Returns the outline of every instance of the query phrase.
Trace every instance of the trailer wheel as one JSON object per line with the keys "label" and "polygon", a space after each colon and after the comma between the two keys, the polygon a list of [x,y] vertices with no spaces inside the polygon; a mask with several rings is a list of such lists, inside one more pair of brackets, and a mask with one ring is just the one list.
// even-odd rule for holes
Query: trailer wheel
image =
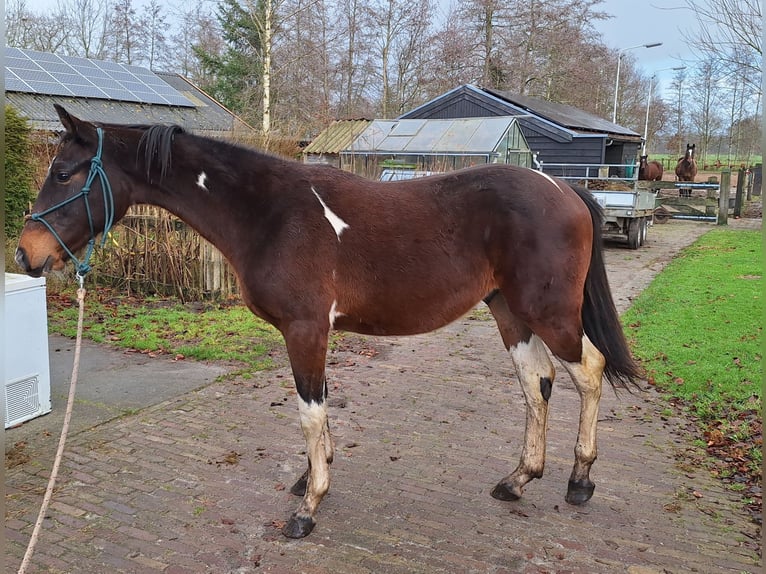
{"label": "trailer wheel", "polygon": [[639,241],[641,247],[646,243],[648,232],[648,219],[643,216],[640,220],[640,239]]}
{"label": "trailer wheel", "polygon": [[656,208],[654,212],[654,221],[659,224],[664,224],[668,222],[671,216],[670,212],[661,206]]}
{"label": "trailer wheel", "polygon": [[642,243],[640,243],[641,235],[640,222],[638,218],[634,218],[629,220],[628,227],[628,245],[630,249],[638,249]]}

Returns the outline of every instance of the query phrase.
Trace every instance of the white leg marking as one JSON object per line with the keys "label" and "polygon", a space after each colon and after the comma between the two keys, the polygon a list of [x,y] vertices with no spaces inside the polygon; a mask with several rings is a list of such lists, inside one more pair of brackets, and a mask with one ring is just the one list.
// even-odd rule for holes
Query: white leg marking
{"label": "white leg marking", "polygon": [[326,445],[324,436],[327,429],[327,417],[326,406],[324,402],[320,404],[313,401],[307,403],[299,396],[299,406],[300,424],[306,440],[307,452],[310,463],[310,473],[305,496],[298,510],[299,514],[313,516],[316,508],[329,487],[330,479],[327,451],[331,445]]}
{"label": "white leg marking", "polygon": [[337,301],[333,301],[329,314],[330,329],[332,330],[334,327],[334,323],[336,318],[343,315],[343,313],[337,310]]}
{"label": "white leg marking", "polygon": [[314,401],[308,403],[299,397],[299,412],[301,427],[309,440],[310,436],[314,438],[320,436],[324,429],[327,417],[326,408],[324,402],[320,404]]}
{"label": "white leg marking", "polygon": [[197,180],[197,186],[207,191],[208,191],[208,189],[205,184],[207,177],[206,173],[203,171],[199,173]]}
{"label": "white leg marking", "polygon": [[349,228],[349,225],[342,219],[338,216],[327,206],[313,186],[312,185],[311,189],[323,208],[325,217],[333,228],[339,241],[341,235],[345,229]]}
{"label": "white leg marking", "polygon": [[583,335],[583,348],[581,361],[577,363],[562,362],[572,378],[581,399],[581,406],[577,442],[575,448],[575,465],[572,478],[577,479],[587,478],[587,474],[590,466],[597,457],[597,425],[599,405],[602,387],[602,376],[605,363],[603,355],[592,343],[587,336]]}
{"label": "white leg marking", "polygon": [[526,420],[525,435],[520,467],[525,471],[536,473],[528,478],[524,477],[527,481],[538,473],[542,474],[545,462],[546,440],[546,430],[548,414],[548,401],[543,397],[541,387],[541,380],[546,377],[552,385],[555,375],[555,371],[542,340],[533,334],[528,342],[522,342],[509,350],[517,371],[521,387],[526,403]]}

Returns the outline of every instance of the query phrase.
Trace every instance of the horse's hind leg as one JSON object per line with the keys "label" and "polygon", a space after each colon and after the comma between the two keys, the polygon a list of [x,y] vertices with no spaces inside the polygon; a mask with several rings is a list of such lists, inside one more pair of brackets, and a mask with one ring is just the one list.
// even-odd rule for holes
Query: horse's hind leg
{"label": "horse's hind leg", "polygon": [[526,403],[526,421],[523,447],[520,461],[516,469],[497,484],[491,492],[492,496],[500,500],[518,500],[521,496],[524,485],[533,479],[541,477],[544,469],[546,445],[546,430],[548,411],[548,403],[555,374],[555,370],[543,342],[512,314],[504,297],[498,292],[485,299],[496,320],[506,348],[510,353],[515,366]]}
{"label": "horse's hind leg", "polygon": [[572,473],[569,480],[566,501],[571,504],[581,504],[590,499],[593,493],[595,486],[589,477],[590,468],[597,457],[597,443],[596,439],[599,404],[601,396],[602,376],[605,364],[604,356],[591,342],[584,334],[582,340],[582,359],[576,363],[561,361],[572,378],[581,400],[578,436],[575,448],[575,461]]}

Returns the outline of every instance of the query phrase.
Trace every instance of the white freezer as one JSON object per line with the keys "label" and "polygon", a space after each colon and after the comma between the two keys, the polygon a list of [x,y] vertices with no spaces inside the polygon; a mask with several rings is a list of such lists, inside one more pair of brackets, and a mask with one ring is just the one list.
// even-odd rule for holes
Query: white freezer
{"label": "white freezer", "polygon": [[5,428],[11,427],[51,411],[49,358],[45,278],[34,278],[19,274],[5,273],[5,348],[3,352],[3,363],[5,402]]}

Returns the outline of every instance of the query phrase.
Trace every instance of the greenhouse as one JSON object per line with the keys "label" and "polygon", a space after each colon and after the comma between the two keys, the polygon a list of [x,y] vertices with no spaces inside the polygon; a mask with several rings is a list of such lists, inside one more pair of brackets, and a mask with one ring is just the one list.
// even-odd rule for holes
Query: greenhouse
{"label": "greenhouse", "polygon": [[450,171],[474,165],[493,163],[502,163],[531,167],[532,161],[531,152],[514,116],[481,118],[373,120],[366,128],[341,155],[341,164],[344,169],[372,178],[405,179],[430,173]]}

